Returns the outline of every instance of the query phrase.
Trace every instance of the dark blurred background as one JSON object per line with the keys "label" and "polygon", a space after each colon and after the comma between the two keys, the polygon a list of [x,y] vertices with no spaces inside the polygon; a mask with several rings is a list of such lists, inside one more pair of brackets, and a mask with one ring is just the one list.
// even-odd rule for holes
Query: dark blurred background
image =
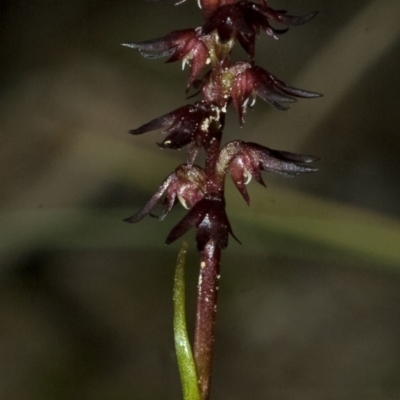
{"label": "dark blurred background", "polygon": [[[179,29],[201,25],[201,15],[194,0],[173,8],[173,2],[70,0],[66,2],[2,0],[0,11],[0,85],[0,179],[1,183],[0,268],[0,397],[8,400],[65,399],[181,399],[172,335],[172,291],[174,267],[179,243],[165,247],[165,236],[185,212],[178,207],[161,223],[149,217],[137,226],[121,222],[142,206],[166,176],[184,159],[184,151],[162,151],[157,148],[158,132],[134,138],[127,131],[184,104],[187,71],[181,72],[180,65],[142,59],[138,53],[120,46],[120,42],[146,40]],[[223,255],[212,399],[340,400],[369,399],[393,400],[400,398],[400,192],[399,177],[400,127],[400,4],[399,0],[273,1],[269,5],[298,15],[319,9],[320,15],[307,25],[291,29],[278,43],[261,34],[258,44],[257,63],[291,85],[324,93],[323,99],[299,102],[287,113],[275,111],[259,100],[241,130],[233,112],[229,113],[225,141],[241,138],[273,148],[321,156],[320,173],[292,179],[265,174],[268,190],[253,183],[249,186],[252,203],[249,208],[228,181],[227,205],[233,228],[243,245],[232,242]],[[188,317],[192,331],[198,262],[192,233],[187,235],[191,248],[188,264]],[[238,47],[234,57],[246,57]]]}

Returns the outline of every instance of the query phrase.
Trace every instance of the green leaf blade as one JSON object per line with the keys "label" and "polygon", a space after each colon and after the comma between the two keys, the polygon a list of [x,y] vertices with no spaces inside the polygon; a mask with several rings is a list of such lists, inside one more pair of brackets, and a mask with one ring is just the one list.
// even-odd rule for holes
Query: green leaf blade
{"label": "green leaf blade", "polygon": [[173,322],[175,345],[178,364],[179,369],[184,400],[200,400],[200,395],[195,364],[188,336],[187,331],[185,312],[185,263],[188,244],[184,242],[179,252],[175,273],[173,294],[174,312],[174,317]]}

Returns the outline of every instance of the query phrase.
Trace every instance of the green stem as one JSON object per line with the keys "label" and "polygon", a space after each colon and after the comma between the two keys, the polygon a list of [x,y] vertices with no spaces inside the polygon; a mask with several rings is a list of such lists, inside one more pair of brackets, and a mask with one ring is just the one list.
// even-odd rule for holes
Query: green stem
{"label": "green stem", "polygon": [[200,394],[199,390],[195,364],[187,332],[185,313],[185,279],[184,270],[188,244],[184,242],[179,252],[175,273],[173,296],[174,308],[174,317],[173,321],[175,345],[178,364],[179,369],[184,400],[200,400]]}

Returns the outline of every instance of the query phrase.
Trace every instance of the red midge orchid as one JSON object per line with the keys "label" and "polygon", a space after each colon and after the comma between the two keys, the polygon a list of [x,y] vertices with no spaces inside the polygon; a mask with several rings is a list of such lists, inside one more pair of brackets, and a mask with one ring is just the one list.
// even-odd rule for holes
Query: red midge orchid
{"label": "red midge orchid", "polygon": [[[290,177],[318,171],[311,164],[317,157],[274,150],[255,143],[236,140],[221,146],[227,110],[231,104],[238,114],[240,124],[244,124],[247,108],[253,105],[257,97],[278,110],[287,110],[298,98],[309,99],[320,97],[318,93],[290,86],[254,62],[256,38],[261,32],[276,40],[291,27],[303,24],[315,17],[315,12],[299,16],[291,16],[284,11],[271,8],[266,0],[251,1],[219,0],[197,0],[205,19],[202,26],[172,32],[161,38],[140,42],[131,42],[123,45],[137,50],[146,58],[168,57],[167,62],[182,61],[183,68],[187,63],[190,67],[186,90],[192,87],[203,97],[194,103],[182,106],[130,131],[133,136],[160,129],[164,137],[159,146],[165,149],[180,149],[186,146],[187,154],[186,163],[181,165],[165,179],[143,209],[124,221],[136,223],[151,213],[159,202],[166,207],[158,218],[163,219],[179,201],[189,212],[172,230],[165,241],[169,245],[193,228],[196,232],[196,239],[201,261],[194,347],[194,355],[201,400],[209,400],[214,330],[221,250],[227,248],[229,235],[235,238],[226,212],[225,189],[226,176],[230,175],[236,187],[249,205],[250,201],[246,186],[252,179],[265,186],[262,172],[272,172]],[[231,56],[236,40],[247,53],[246,60],[231,63]],[[201,149],[205,152],[205,167],[194,164]],[[174,4],[181,4],[188,0],[178,0]]]}
{"label": "red midge orchid", "polygon": [[171,62],[183,60],[183,68],[187,62],[191,65],[188,85],[190,86],[197,77],[201,71],[210,61],[207,47],[202,40],[201,28],[195,29],[189,29],[172,32],[164,37],[143,42],[135,43],[127,43],[122,45],[138,50],[145,58],[153,58],[170,57],[166,62]]}

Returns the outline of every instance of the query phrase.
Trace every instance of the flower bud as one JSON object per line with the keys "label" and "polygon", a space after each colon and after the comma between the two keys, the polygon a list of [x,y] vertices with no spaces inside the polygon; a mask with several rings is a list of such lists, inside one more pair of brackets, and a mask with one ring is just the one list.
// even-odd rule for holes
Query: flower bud
{"label": "flower bud", "polygon": [[277,40],[279,39],[278,35],[287,32],[288,29],[279,29],[273,28],[270,24],[270,19],[288,26],[300,25],[306,23],[314,17],[317,13],[311,13],[301,17],[286,15],[286,11],[277,11],[267,6],[266,1],[260,1],[261,4],[254,3],[249,1],[240,1],[236,3],[233,1],[215,1],[211,3],[219,3],[219,8],[213,7],[214,11],[209,16],[203,28],[203,33],[208,34],[216,30],[222,42],[226,42],[230,40],[237,40],[247,53],[253,60],[255,53],[255,40],[260,30],[264,31],[267,35]]}

